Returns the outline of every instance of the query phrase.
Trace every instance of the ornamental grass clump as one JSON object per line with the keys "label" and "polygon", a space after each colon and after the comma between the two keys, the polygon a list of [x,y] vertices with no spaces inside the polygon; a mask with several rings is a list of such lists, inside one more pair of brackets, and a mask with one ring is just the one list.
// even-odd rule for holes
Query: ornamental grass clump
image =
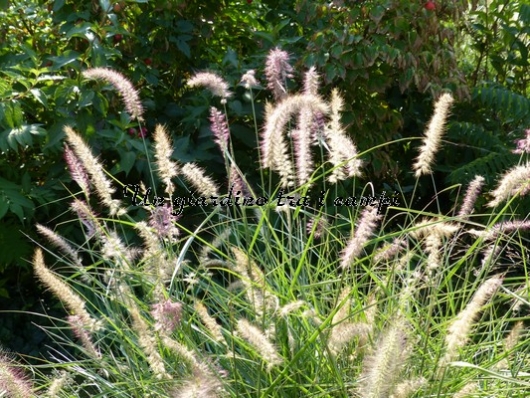
{"label": "ornamental grass clump", "polygon": [[[205,117],[211,125],[213,143],[221,152],[227,176],[213,178],[199,161],[192,163],[176,159],[169,127],[157,126],[146,159],[153,159],[151,180],[126,185],[108,178],[102,163],[85,144],[82,133],[66,126],[65,154],[72,177],[81,189],[68,200],[78,233],[63,237],[50,226],[37,227],[49,249],[36,248],[32,263],[37,279],[65,306],[64,318],[52,318],[53,326],[44,329],[63,346],[39,366],[16,365],[32,371],[33,383],[13,370],[14,362],[0,364],[0,393],[9,396],[99,397],[340,397],[389,398],[459,396],[513,396],[529,386],[526,377],[528,341],[524,319],[528,310],[526,275],[528,259],[526,231],[529,222],[513,214],[514,198],[524,194],[524,166],[518,166],[501,178],[497,189],[488,194],[483,176],[475,176],[463,198],[453,198],[462,205],[445,214],[407,207],[402,203],[416,203],[415,193],[388,198],[361,175],[365,153],[358,150],[354,136],[341,123],[343,101],[338,90],[326,95],[320,93],[318,72],[314,67],[297,76],[284,50],[274,49],[266,60],[265,73],[247,71],[241,79],[246,98],[253,108],[264,100],[265,119],[260,127],[255,120],[257,178],[238,163],[237,136],[232,136],[229,101],[237,95],[219,75],[202,71],[189,79],[188,87],[208,89],[215,95]],[[438,98],[417,159],[409,171],[420,177],[431,172],[436,152],[442,151],[441,138],[453,100],[449,93]],[[196,219],[202,210],[204,217],[190,225],[183,221],[191,211]],[[266,81],[271,93],[267,96],[257,80]],[[486,214],[482,202],[498,208]],[[236,195],[246,196],[246,202],[236,202]],[[506,252],[515,260],[507,267]]]}

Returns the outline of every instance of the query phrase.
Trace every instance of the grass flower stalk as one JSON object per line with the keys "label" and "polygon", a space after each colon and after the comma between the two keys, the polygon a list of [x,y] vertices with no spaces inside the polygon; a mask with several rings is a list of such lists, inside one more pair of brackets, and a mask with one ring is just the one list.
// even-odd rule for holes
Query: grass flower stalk
{"label": "grass flower stalk", "polygon": [[439,149],[444,131],[446,121],[451,106],[454,100],[451,94],[446,93],[441,95],[435,104],[433,116],[429,122],[422,145],[420,149],[420,153],[413,167],[416,177],[419,177],[423,175],[428,175],[432,173],[432,166],[436,154]]}
{"label": "grass flower stalk", "polygon": [[446,352],[442,360],[442,365],[441,369],[450,362],[456,358],[460,349],[464,347],[468,340],[471,329],[475,322],[483,306],[487,303],[500,287],[503,283],[503,279],[499,274],[485,281],[478,289],[468,304],[457,316],[452,322],[448,329],[445,341]]}
{"label": "grass flower stalk", "polygon": [[100,163],[92,153],[90,149],[79,135],[70,127],[66,126],[64,130],[68,141],[72,147],[74,152],[81,161],[84,167],[90,176],[97,194],[105,206],[106,205],[109,209],[111,215],[122,215],[126,211],[120,208],[120,201],[112,199],[112,195],[115,191],[110,182],[107,178]]}
{"label": "grass flower stalk", "polygon": [[171,161],[171,157],[173,152],[173,146],[166,130],[162,125],[156,125],[154,136],[155,146],[155,156],[158,174],[160,177],[166,188],[165,192],[171,197],[174,191],[174,186],[172,179],[177,176],[177,166],[175,162]]}
{"label": "grass flower stalk", "polygon": [[143,122],[143,109],[138,92],[136,90],[130,81],[124,77],[121,73],[115,71],[107,68],[101,68],[93,68],[83,71],[83,76],[88,79],[94,79],[103,80],[109,83],[118,91],[124,102],[126,110],[130,114],[132,118]]}

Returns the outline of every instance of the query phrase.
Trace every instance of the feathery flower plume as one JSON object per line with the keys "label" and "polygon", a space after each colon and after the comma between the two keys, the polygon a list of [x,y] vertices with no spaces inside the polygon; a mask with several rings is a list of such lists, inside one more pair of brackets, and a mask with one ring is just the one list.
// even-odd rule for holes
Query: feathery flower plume
{"label": "feathery flower plume", "polygon": [[180,324],[182,315],[182,303],[174,302],[170,300],[165,300],[165,301],[153,304],[152,307],[151,314],[156,322],[154,327],[155,331],[160,331],[166,335],[170,335],[177,327]]}
{"label": "feathery flower plume", "polygon": [[392,259],[402,250],[406,248],[406,240],[400,237],[394,239],[392,243],[387,245],[383,247],[375,253],[374,259],[374,263],[378,263],[384,261],[388,261]]}
{"label": "feathery flower plume", "polygon": [[333,89],[331,96],[331,118],[330,123],[325,126],[324,131],[325,141],[329,148],[329,161],[334,167],[332,172],[328,179],[332,184],[345,179],[361,175],[360,169],[363,163],[357,158],[358,154],[356,146],[353,142],[346,134],[341,122],[341,112],[343,108],[343,100],[337,89]]}
{"label": "feathery flower plume", "polygon": [[49,288],[58,299],[75,315],[79,317],[79,320],[84,329],[90,331],[94,331],[98,329],[99,325],[85,309],[85,301],[79,296],[64,282],[45,266],[42,250],[39,247],[35,252],[33,260],[34,269],[37,276],[45,286]]}
{"label": "feathery flower plume", "polygon": [[[313,164],[311,157],[310,147],[318,133],[319,125],[318,120],[322,119],[323,115],[317,112],[313,114],[308,108],[304,108],[299,111],[296,129],[291,134],[294,140],[296,157],[297,171],[299,185],[303,185],[308,182],[312,172]],[[305,73],[303,94],[318,96],[319,80],[319,76],[316,72],[315,67],[312,67]]]}
{"label": "feathery flower plume", "polygon": [[398,322],[386,328],[375,345],[373,354],[366,357],[363,364],[363,373],[364,379],[359,392],[363,398],[379,398],[388,397],[394,390],[408,355],[407,342],[407,337],[404,330],[405,326]]}
{"label": "feathery flower plume", "polygon": [[167,239],[172,242],[178,236],[180,232],[175,224],[179,217],[174,215],[171,206],[167,204],[163,206],[156,206],[151,212],[149,219],[149,226],[153,227],[160,239]]}
{"label": "feathery flower plume", "polygon": [[497,188],[492,193],[494,199],[488,203],[487,207],[496,207],[502,202],[517,194],[523,196],[530,191],[530,163],[514,167],[504,175]]}
{"label": "feathery flower plume", "polygon": [[204,172],[200,167],[193,163],[186,163],[181,167],[181,172],[185,177],[188,182],[196,189],[201,196],[207,197],[214,196],[219,197],[218,189],[214,181],[210,177],[206,176]]}
{"label": "feathery flower plume", "polygon": [[530,220],[523,221],[519,220],[514,221],[510,221],[502,222],[494,224],[492,228],[488,230],[481,230],[471,229],[467,231],[474,236],[480,237],[488,241],[493,241],[503,234],[506,234],[518,231],[530,229]]}
{"label": "feathery flower plume", "polygon": [[[125,307],[127,308],[132,320],[132,329],[137,335],[139,348],[141,348],[151,369],[155,375],[157,379],[172,379],[171,375],[166,372],[164,362],[158,350],[156,339],[145,320],[141,314],[137,304],[132,298],[132,293],[128,285],[121,283],[116,288],[116,290],[122,300]],[[157,315],[162,315],[163,309],[157,312]],[[160,329],[163,330],[164,326],[163,324]]]}
{"label": "feathery flower plume", "polygon": [[347,320],[350,315],[350,310],[352,303],[350,295],[351,291],[351,287],[347,287],[341,291],[337,300],[337,306],[340,306],[338,310],[333,317],[331,324],[332,327],[328,343],[331,351],[336,356],[344,346],[351,342],[354,337],[359,336],[367,337],[371,329],[369,325],[362,323],[355,323]]}
{"label": "feathery flower plume", "polygon": [[53,244],[72,259],[77,267],[82,267],[82,262],[77,253],[66,241],[63,237],[59,236],[59,235],[48,228],[42,225],[38,224],[36,226],[39,233],[40,233],[45,237]]}
{"label": "feathery flower plume", "polygon": [[458,231],[458,226],[445,222],[432,223],[432,220],[425,220],[415,225],[418,228],[410,232],[411,236],[417,239],[425,238],[424,244],[426,252],[428,253],[426,273],[427,279],[431,276],[435,270],[441,268],[442,257],[441,256],[442,251],[440,250],[443,243],[443,239],[449,238]]}
{"label": "feathery flower plume", "polygon": [[528,130],[525,130],[526,136],[524,139],[520,139],[515,141],[518,148],[512,151],[515,154],[524,154],[522,153],[530,154],[530,129],[526,129]]}
{"label": "feathery flower plume", "polygon": [[165,192],[170,196],[171,196],[174,190],[174,186],[171,180],[177,176],[177,166],[175,162],[171,161],[171,157],[173,152],[173,147],[166,130],[163,125],[156,125],[154,136],[155,156],[158,174],[161,178],[166,188]]}
{"label": "feathery flower plume", "polygon": [[83,71],[83,77],[90,79],[96,79],[103,80],[109,83],[118,91],[124,102],[126,110],[130,114],[132,118],[143,122],[143,108],[138,93],[130,81],[121,74],[113,70],[105,68],[92,68]]}
{"label": "feathery flower plume", "polygon": [[428,127],[426,131],[423,145],[420,149],[420,153],[415,164],[412,166],[415,171],[415,176],[418,177],[432,173],[431,167],[434,161],[435,155],[439,148],[449,110],[454,100],[451,94],[445,93],[440,96],[435,105],[433,116],[429,122]]}
{"label": "feathery flower plume", "polygon": [[313,65],[305,74],[304,80],[303,93],[318,96],[318,91],[320,84],[320,78]]}
{"label": "feathery flower plume", "polygon": [[381,217],[378,213],[377,207],[367,207],[362,214],[353,235],[350,239],[347,245],[341,254],[341,268],[345,269],[350,267],[353,260],[359,256],[364,246],[373,233],[377,225],[377,221],[381,219]]}
{"label": "feathery flower plume", "polygon": [[241,336],[253,346],[259,354],[267,363],[267,370],[270,371],[274,366],[279,365],[283,362],[283,360],[274,346],[260,329],[252,325],[246,319],[240,319],[237,323],[237,330]]}
{"label": "feathery flower plume", "polygon": [[147,361],[150,367],[158,379],[172,379],[171,375],[166,372],[165,366],[163,360],[158,351],[156,341],[154,337],[150,332],[148,326],[145,321],[141,316],[136,305],[133,305],[129,311],[133,321],[132,326],[135,331],[138,335],[138,343],[147,357]]}
{"label": "feathery flower plume", "polygon": [[497,291],[503,283],[503,277],[496,275],[483,283],[477,290],[468,304],[457,316],[450,325],[445,339],[446,351],[441,364],[441,370],[458,355],[458,350],[464,347],[468,339],[471,329],[483,307]]}
{"label": "feathery flower plume", "polygon": [[86,202],[75,199],[71,205],[71,209],[75,212],[79,220],[84,224],[87,229],[87,236],[90,237],[102,232],[102,228],[97,221],[96,215],[92,211]]}
{"label": "feathery flower plume", "polygon": [[226,120],[226,115],[214,107],[210,107],[210,117],[211,129],[214,135],[214,140],[219,146],[224,157],[226,151],[228,147],[228,143],[230,138],[230,133],[227,121]]}
{"label": "feathery flower plume", "polygon": [[466,192],[462,206],[458,214],[458,217],[464,217],[470,215],[472,211],[477,198],[481,191],[483,185],[485,181],[484,177],[477,175],[470,183]]}
{"label": "feathery flower plume", "polygon": [[453,395],[453,398],[466,398],[471,396],[478,388],[478,386],[476,382],[472,382],[467,384],[457,392],[457,393]]}
{"label": "feathery flower plume", "polygon": [[262,271],[258,266],[245,252],[238,248],[234,247],[231,248],[235,258],[234,263],[234,270],[242,276],[242,282],[246,290],[246,294],[248,301],[252,304],[253,308],[257,315],[262,317],[276,311],[279,305],[278,298],[268,291],[265,276]]}
{"label": "feathery flower plume", "polygon": [[225,104],[227,99],[233,95],[229,90],[229,86],[221,77],[214,73],[206,72],[202,72],[194,75],[186,84],[190,87],[195,87],[200,86],[205,87],[211,91],[214,96],[221,97],[221,103]]}
{"label": "feathery flower plume", "polygon": [[50,385],[46,394],[47,397],[54,398],[58,396],[59,396],[59,394],[63,389],[65,385],[69,384],[70,381],[71,383],[71,379],[66,371],[63,371],[57,376],[52,379]]}
{"label": "feathery flower plume", "polygon": [[313,125],[313,114],[309,109],[305,108],[299,111],[297,126],[295,130],[291,131],[291,136],[293,140],[296,158],[297,174],[299,187],[305,184],[309,181],[313,168],[313,162],[311,156],[311,146],[312,136],[311,129]]}
{"label": "feathery flower plume", "polygon": [[106,177],[102,167],[98,160],[93,155],[90,149],[78,134],[69,126],[65,126],[64,130],[68,141],[72,147],[78,158],[83,163],[84,167],[91,177],[92,182],[98,195],[102,201],[110,210],[110,215],[121,215],[125,213],[125,210],[120,209],[120,201],[112,199],[112,195],[115,191],[110,182]]}
{"label": "feathery flower plume", "polygon": [[414,230],[411,231],[410,234],[413,238],[418,239],[431,236],[436,236],[440,238],[448,238],[458,231],[458,226],[445,222],[437,222],[434,220],[426,219],[414,225]]}
{"label": "feathery flower plume", "polygon": [[186,361],[192,368],[194,374],[199,374],[208,373],[207,367],[196,358],[195,353],[187,348],[179,342],[165,335],[161,336],[163,343],[167,348],[175,353],[180,357]]}
{"label": "feathery flower plume", "polygon": [[423,386],[427,384],[427,380],[422,377],[404,381],[396,385],[394,392],[390,398],[407,398],[411,396]]}
{"label": "feathery flower plume", "polygon": [[279,314],[282,317],[286,317],[291,313],[309,304],[302,300],[296,300],[298,301],[290,302],[291,303],[285,305],[280,309]]}
{"label": "feathery flower plume", "polygon": [[284,136],[284,130],[291,117],[303,109],[307,109],[312,114],[319,112],[327,115],[329,108],[318,96],[305,95],[295,95],[287,97],[275,107],[268,107],[266,114],[266,121],[265,128],[262,135],[261,145],[262,155],[261,159],[262,163],[262,168],[270,168],[279,173],[284,187],[294,185],[293,180],[293,166],[288,151],[288,146]]}
{"label": "feathery flower plume", "polygon": [[221,328],[214,318],[210,316],[207,309],[203,303],[199,301],[195,301],[194,306],[197,313],[201,319],[203,323],[210,332],[215,341],[222,343],[225,343],[224,338],[221,331]]}
{"label": "feathery flower plume", "polygon": [[243,196],[252,196],[250,189],[241,176],[241,172],[238,167],[233,164],[230,165],[229,181],[229,185],[233,194]]}
{"label": "feathery flower plume", "polygon": [[210,374],[202,372],[195,374],[185,381],[183,385],[171,394],[171,398],[218,398],[221,396],[222,386],[218,380]]}
{"label": "feathery flower plume", "polygon": [[90,181],[86,171],[81,162],[66,143],[64,146],[64,157],[68,167],[71,176],[74,181],[80,186],[86,197],[90,197]]}
{"label": "feathery flower plume", "polygon": [[[317,219],[315,217],[311,217],[306,224],[306,230],[307,234],[313,234],[313,239],[320,239],[324,234],[327,230],[329,223],[326,217],[322,216]],[[316,219],[316,225],[314,224]]]}
{"label": "feathery flower plume", "polygon": [[101,358],[101,353],[97,349],[92,341],[89,331],[85,330],[83,322],[80,316],[76,315],[71,315],[66,318],[75,336],[80,340],[82,345],[85,349],[88,355],[94,359]]}
{"label": "feathery flower plume", "polygon": [[[367,341],[372,328],[370,325],[360,322],[343,322],[333,327],[330,336],[328,344],[329,344],[330,352],[334,355],[338,355],[344,347],[351,343],[354,338],[358,337],[360,341]],[[361,347],[363,344],[359,344]]]}
{"label": "feathery flower plume", "polygon": [[32,384],[26,375],[19,369],[14,361],[5,351],[0,349],[0,393],[2,397],[7,393],[6,397],[19,398],[35,397]]}
{"label": "feathery flower plume", "polygon": [[99,234],[98,237],[102,245],[101,251],[103,259],[113,263],[122,267],[125,269],[129,269],[130,268],[128,264],[132,262],[133,258],[133,254],[125,245],[122,241],[118,234],[114,230],[104,234]]}
{"label": "feathery flower plume", "polygon": [[144,241],[144,250],[140,261],[144,266],[144,274],[148,280],[155,284],[153,295],[157,300],[163,300],[164,296],[163,290],[163,283],[172,273],[173,266],[168,259],[168,254],[164,248],[161,240],[155,229],[148,226],[146,222],[142,221],[135,224],[135,228],[138,232],[140,236]]}
{"label": "feathery flower plume", "polygon": [[279,100],[285,97],[287,93],[285,85],[287,79],[293,77],[293,69],[289,62],[289,57],[288,53],[278,48],[275,48],[269,52],[266,61],[265,74],[268,82],[267,86],[273,93],[275,100]]}
{"label": "feathery flower plume", "polygon": [[246,89],[249,90],[254,87],[258,87],[259,83],[255,77],[255,70],[249,70],[242,76],[241,81]]}

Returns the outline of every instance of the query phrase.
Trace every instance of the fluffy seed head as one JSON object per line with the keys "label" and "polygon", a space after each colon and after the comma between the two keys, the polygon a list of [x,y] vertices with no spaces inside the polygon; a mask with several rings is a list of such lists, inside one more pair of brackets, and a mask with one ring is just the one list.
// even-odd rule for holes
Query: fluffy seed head
{"label": "fluffy seed head", "polygon": [[33,397],[35,396],[33,390],[32,384],[28,378],[18,367],[14,361],[4,350],[0,350],[0,392],[3,396],[7,393],[6,397],[20,398]]}
{"label": "fluffy seed head", "polygon": [[69,126],[65,126],[64,130],[68,141],[72,147],[79,160],[82,162],[84,167],[90,176],[96,192],[102,201],[110,210],[110,215],[122,215],[126,211],[120,208],[120,201],[112,199],[112,195],[115,191],[110,182],[107,178],[100,163],[92,153],[90,149],[79,135]]}
{"label": "fluffy seed head", "polygon": [[372,355],[367,356],[363,364],[363,373],[364,379],[359,392],[363,398],[381,398],[390,396],[394,389],[397,381],[404,366],[408,354],[407,343],[407,339],[404,326],[398,322],[387,328],[382,334],[375,345],[374,351]]}
{"label": "fluffy seed head", "polygon": [[85,301],[78,295],[64,282],[45,266],[42,250],[40,248],[35,251],[35,254],[33,260],[34,270],[37,276],[44,285],[51,290],[54,294],[72,313],[78,317],[80,323],[85,330],[93,331],[98,329],[98,324],[85,309]]}
{"label": "fluffy seed head", "polygon": [[530,154],[530,129],[526,129],[528,130],[525,130],[526,137],[523,139],[515,140],[517,147],[515,150],[511,151],[516,154],[522,154],[527,153],[525,154]]}
{"label": "fluffy seed head", "polygon": [[313,95],[318,95],[319,83],[320,78],[314,66],[312,66],[306,73],[304,79],[303,93]]}
{"label": "fluffy seed head", "polygon": [[459,217],[464,217],[470,215],[472,211],[477,198],[481,191],[483,185],[485,181],[484,177],[476,175],[472,181],[469,186],[466,192],[462,206],[458,214]]}
{"label": "fluffy seed head", "polygon": [[361,175],[360,169],[363,163],[358,159],[357,148],[353,142],[346,134],[341,121],[341,114],[343,107],[343,100],[337,89],[333,89],[331,97],[331,119],[324,129],[324,137],[329,150],[329,160],[334,168],[328,179],[332,184],[345,179]]}
{"label": "fluffy seed head", "polygon": [[283,98],[287,95],[285,84],[287,79],[293,77],[293,69],[289,62],[289,57],[288,53],[278,48],[275,48],[269,52],[266,62],[265,72],[268,84],[266,85],[273,93],[275,100],[279,100]]}
{"label": "fluffy seed head", "polygon": [[113,70],[105,68],[92,68],[84,71],[83,74],[84,78],[103,80],[111,84],[119,93],[123,100],[127,111],[133,119],[138,119],[139,121],[143,121],[142,114],[143,116],[143,108],[138,93],[130,81],[121,74]]}
{"label": "fluffy seed head", "polygon": [[434,114],[428,125],[420,152],[416,162],[413,167],[415,171],[415,176],[419,177],[423,175],[427,175],[432,173],[431,167],[434,161],[435,155],[439,148],[450,108],[454,100],[451,94],[445,93],[438,99],[435,105]]}
{"label": "fluffy seed head", "polygon": [[181,169],[182,173],[188,182],[197,190],[199,194],[205,197],[215,196],[219,196],[217,187],[214,181],[210,177],[206,176],[204,172],[200,167],[193,163],[186,163]]}
{"label": "fluffy seed head", "polygon": [[213,338],[218,342],[224,342],[224,338],[221,331],[221,328],[214,318],[210,316],[207,309],[203,303],[199,301],[195,301],[194,308],[204,324],[210,332]]}
{"label": "fluffy seed head", "polygon": [[177,166],[175,162],[171,161],[171,157],[173,152],[173,147],[166,130],[162,125],[156,125],[154,136],[155,146],[155,156],[158,173],[166,187],[166,191],[170,196],[175,189],[171,180],[177,175]]}
{"label": "fluffy seed head", "polygon": [[162,331],[166,335],[171,334],[177,327],[180,323],[182,315],[182,304],[177,302],[173,302],[170,300],[165,300],[165,301],[153,304],[151,310],[151,314],[156,321],[154,329],[157,331]]}
{"label": "fluffy seed head", "polygon": [[64,146],[64,157],[68,167],[71,176],[74,181],[80,186],[84,193],[86,197],[90,197],[90,183],[88,175],[80,160],[77,157],[66,143]]}
{"label": "fluffy seed head", "polygon": [[377,214],[377,207],[368,207],[363,211],[354,234],[350,239],[346,247],[342,252],[341,257],[341,268],[345,269],[350,267],[353,260],[359,256],[365,244],[366,244],[376,228],[378,220],[380,220],[381,216]]}
{"label": "fluffy seed head", "polygon": [[228,143],[230,138],[230,133],[226,119],[226,115],[214,107],[210,107],[210,117],[211,129],[214,135],[214,140],[219,146],[224,156],[224,154],[228,147]]}
{"label": "fluffy seed head", "polygon": [[502,284],[503,280],[502,276],[494,276],[483,283],[478,289],[468,304],[457,316],[451,324],[445,339],[446,353],[442,361],[443,366],[455,358],[459,351],[467,342],[471,329],[479,314],[482,308],[496,292]]}
{"label": "fluffy seed head", "polygon": [[250,89],[254,87],[258,87],[259,83],[255,77],[255,70],[248,70],[242,77],[241,82],[245,87],[246,89]]}
{"label": "fluffy seed head", "polygon": [[226,100],[232,96],[232,94],[229,90],[229,86],[221,77],[214,73],[208,72],[201,72],[194,75],[186,84],[190,87],[194,87],[201,86],[206,88],[210,90],[214,96],[221,97],[221,103],[226,103]]}
{"label": "fluffy seed head", "polygon": [[530,163],[526,163],[525,165],[516,166],[506,173],[501,180],[497,188],[492,193],[494,199],[488,203],[488,207],[495,207],[504,201],[518,194],[522,196],[526,194],[530,191]]}
{"label": "fluffy seed head", "polygon": [[293,165],[288,152],[288,146],[284,135],[285,128],[291,117],[302,110],[305,109],[313,115],[319,112],[323,114],[328,113],[329,109],[327,105],[317,96],[305,95],[293,95],[286,98],[275,107],[268,107],[266,114],[266,122],[262,137],[261,145],[262,155],[261,159],[263,168],[270,168],[279,173],[282,181],[282,186],[286,187],[294,185],[293,178]]}
{"label": "fluffy seed head", "polygon": [[275,366],[282,364],[283,360],[272,343],[268,339],[262,331],[256,327],[252,325],[245,319],[240,319],[237,323],[237,330],[240,335],[254,347],[259,354],[267,363],[267,368],[269,371]]}

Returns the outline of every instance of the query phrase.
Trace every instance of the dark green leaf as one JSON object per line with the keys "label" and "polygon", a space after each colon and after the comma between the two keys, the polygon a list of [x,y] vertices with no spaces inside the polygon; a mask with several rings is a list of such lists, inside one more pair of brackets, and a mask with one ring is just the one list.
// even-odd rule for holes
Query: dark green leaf
{"label": "dark green leaf", "polygon": [[136,158],[136,152],[129,151],[131,152],[121,152],[120,155],[121,159],[120,163],[120,167],[123,172],[124,170],[127,176],[128,174],[134,165]]}
{"label": "dark green leaf", "polygon": [[48,104],[46,96],[43,93],[40,89],[36,88],[32,89],[30,91],[36,100],[40,103],[46,108],[48,107]]}

